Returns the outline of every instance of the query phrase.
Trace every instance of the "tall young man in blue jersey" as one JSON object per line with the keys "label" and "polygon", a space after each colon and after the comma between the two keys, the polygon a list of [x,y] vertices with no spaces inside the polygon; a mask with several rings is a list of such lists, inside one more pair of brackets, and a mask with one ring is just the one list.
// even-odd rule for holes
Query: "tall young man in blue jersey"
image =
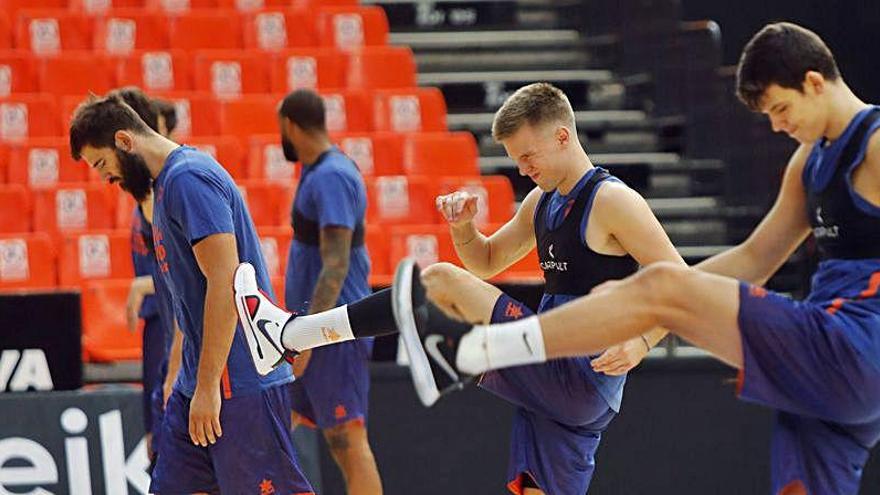
{"label": "tall young man in blue jersey", "polygon": [[[413,320],[401,328],[402,333],[430,338],[432,332],[449,338],[459,372],[477,374],[492,368],[521,365],[596,352],[660,325],[740,370],[739,397],[776,409],[771,449],[772,493],[776,495],[834,495],[858,493],[862,470],[880,434],[880,162],[880,108],[862,102],[844,82],[831,52],[816,34],[792,23],[778,23],[765,26],[746,44],[737,69],[737,93],[749,108],[767,114],[774,132],[784,132],[801,144],[789,161],[775,205],[745,242],[690,269],[669,263],[656,263],[626,280],[604,284],[587,296],[546,313],[501,326],[479,326],[463,336],[450,325],[427,328]],[[804,301],[795,301],[761,287],[812,231],[822,259],[812,281],[811,292]]]}
{"label": "tall young man in blue jersey", "polygon": [[311,487],[300,473],[289,433],[290,402],[287,384],[293,379],[289,366],[284,365],[264,376],[257,374],[242,332],[238,331],[232,287],[234,269],[242,260],[250,263],[264,288],[270,285],[253,222],[230,175],[212,157],[171,141],[150,129],[127,104],[116,98],[90,98],[78,108],[70,125],[70,142],[73,158],[83,159],[111,184],[118,183],[139,202],[144,200],[152,187],[154,194],[153,237],[159,271],[168,288],[179,326],[184,335],[183,360],[174,391],[168,401],[150,493],[312,493]]}
{"label": "tall young man in blue jersey", "polygon": [[[291,212],[294,237],[290,247],[285,278],[285,305],[301,313],[318,313],[362,298],[372,293],[368,281],[370,263],[364,241],[364,220],[367,203],[365,184],[356,164],[331,143],[325,124],[325,109],[322,97],[313,91],[302,89],[286,95],[278,110],[284,155],[289,162],[302,162],[302,172]],[[292,386],[293,408],[297,423],[319,428],[323,433],[333,457],[342,471],[349,495],[375,495],[383,493],[375,460],[369,445],[365,421],[368,407],[369,373],[368,363],[373,343],[371,339],[360,339],[303,353],[292,363],[298,379]]]}

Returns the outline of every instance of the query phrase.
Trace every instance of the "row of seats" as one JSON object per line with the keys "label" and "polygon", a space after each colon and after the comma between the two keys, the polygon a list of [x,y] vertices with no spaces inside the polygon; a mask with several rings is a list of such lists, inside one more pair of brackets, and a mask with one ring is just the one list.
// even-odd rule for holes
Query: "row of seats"
{"label": "row of seats", "polygon": [[41,55],[51,55],[70,50],[96,50],[122,54],[141,49],[252,49],[273,51],[287,48],[327,46],[348,50],[361,47],[387,44],[389,28],[384,10],[375,6],[334,6],[328,7],[265,10],[245,13],[231,9],[205,9],[173,14],[155,10],[123,9],[92,15],[64,10],[19,10],[12,19],[0,13],[0,48],[17,48]]}
{"label": "row of seats", "polygon": [[10,13],[13,17],[19,10],[36,9],[67,9],[73,12],[82,12],[92,14],[101,14],[120,9],[151,9],[171,13],[187,12],[194,9],[235,9],[242,12],[247,12],[267,8],[296,8],[330,6],[351,6],[359,4],[358,0],[0,0],[0,10]]}
{"label": "row of seats", "polygon": [[412,52],[406,47],[378,46],[344,52],[330,48],[286,50],[264,55],[247,50],[143,51],[122,55],[71,52],[49,57],[36,57],[22,50],[0,51],[0,97],[19,94],[40,93],[83,96],[89,93],[101,94],[120,86],[135,85],[148,92],[171,91],[193,91],[209,93],[219,98],[233,98],[249,94],[284,93],[297,89],[386,89],[414,87],[416,83],[416,68]]}
{"label": "row of seats", "polygon": [[[326,107],[326,122],[328,130],[333,133],[354,132],[435,132],[447,130],[445,101],[441,92],[436,88],[403,88],[405,89],[321,91]],[[150,95],[165,99],[175,104],[178,122],[174,137],[182,141],[191,136],[209,136],[228,135],[248,138],[253,135],[278,133],[277,107],[284,94],[246,95],[236,99],[219,99],[208,93],[155,92]],[[52,96],[46,93],[0,97],[0,142],[65,135],[72,115],[83,98],[70,96],[60,98],[60,103]]]}
{"label": "row of seats", "polygon": [[[478,149],[472,134],[465,132],[404,134],[385,132],[386,133],[334,134],[332,138],[339,148],[355,161],[364,177],[403,175],[416,176],[479,176]],[[37,138],[26,141],[0,144],[0,184],[20,184],[32,189],[45,189],[73,183],[101,181],[100,177],[82,162],[75,162],[70,154],[68,141],[64,138]],[[233,136],[190,138],[183,142],[211,155],[223,165],[237,181],[250,180],[268,180],[288,185],[296,180],[298,168],[285,160],[278,134],[252,136],[246,141]]]}
{"label": "row of seats", "polygon": [[[134,201],[117,187],[99,183],[81,183],[31,191],[21,185],[0,185],[0,233],[45,233],[55,236],[83,230],[103,230],[129,227]],[[513,193],[509,180],[504,176],[440,177],[409,176],[384,176],[366,179],[368,201],[367,222],[376,225],[426,224],[443,222],[434,205],[434,197],[460,189],[468,190],[480,197],[481,205],[477,222],[482,225],[505,221],[512,215]],[[297,187],[294,182],[286,184],[264,180],[239,181],[239,186],[255,224],[259,226],[289,226],[291,203]]]}

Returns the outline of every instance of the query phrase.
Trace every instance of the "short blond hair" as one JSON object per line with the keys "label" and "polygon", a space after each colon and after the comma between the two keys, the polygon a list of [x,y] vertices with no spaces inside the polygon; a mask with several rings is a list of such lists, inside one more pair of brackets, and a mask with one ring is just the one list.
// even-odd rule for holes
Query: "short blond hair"
{"label": "short blond hair", "polygon": [[530,84],[520,88],[509,97],[495,115],[492,127],[493,140],[501,142],[515,133],[526,123],[532,126],[542,125],[548,123],[559,123],[570,127],[572,132],[576,132],[574,113],[567,96],[558,88],[551,84],[542,82]]}

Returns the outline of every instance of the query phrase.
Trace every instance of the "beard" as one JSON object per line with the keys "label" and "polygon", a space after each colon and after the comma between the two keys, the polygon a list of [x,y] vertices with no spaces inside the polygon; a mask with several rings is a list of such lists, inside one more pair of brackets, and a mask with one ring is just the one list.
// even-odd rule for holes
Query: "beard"
{"label": "beard", "polygon": [[141,156],[131,153],[116,149],[115,152],[117,156],[121,176],[120,183],[120,188],[131,194],[138,203],[145,201],[151,192],[153,180],[145,161]]}
{"label": "beard", "polygon": [[295,163],[299,161],[298,153],[292,142],[286,136],[282,135],[281,138],[281,142],[284,158],[291,163]]}

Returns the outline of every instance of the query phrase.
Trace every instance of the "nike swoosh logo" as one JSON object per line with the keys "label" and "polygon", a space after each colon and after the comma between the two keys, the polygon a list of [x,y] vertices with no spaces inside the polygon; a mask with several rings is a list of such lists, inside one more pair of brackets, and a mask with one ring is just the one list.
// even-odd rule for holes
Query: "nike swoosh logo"
{"label": "nike swoosh logo", "polygon": [[531,355],[534,355],[534,352],[529,342],[527,337],[527,333],[522,333],[522,337],[526,346],[528,350]]}
{"label": "nike swoosh logo", "polygon": [[458,381],[458,375],[442,354],[439,348],[439,343],[443,341],[443,337],[435,334],[436,335],[430,335],[426,337],[424,345],[428,353],[451,378],[454,381]]}
{"label": "nike swoosh logo", "polygon": [[[275,347],[278,352],[283,352],[276,347],[271,337],[266,329],[266,325],[271,323],[277,325],[270,320],[266,319],[262,319],[257,321],[257,328],[261,331],[263,335],[272,346]],[[259,349],[259,343],[258,346]]]}

